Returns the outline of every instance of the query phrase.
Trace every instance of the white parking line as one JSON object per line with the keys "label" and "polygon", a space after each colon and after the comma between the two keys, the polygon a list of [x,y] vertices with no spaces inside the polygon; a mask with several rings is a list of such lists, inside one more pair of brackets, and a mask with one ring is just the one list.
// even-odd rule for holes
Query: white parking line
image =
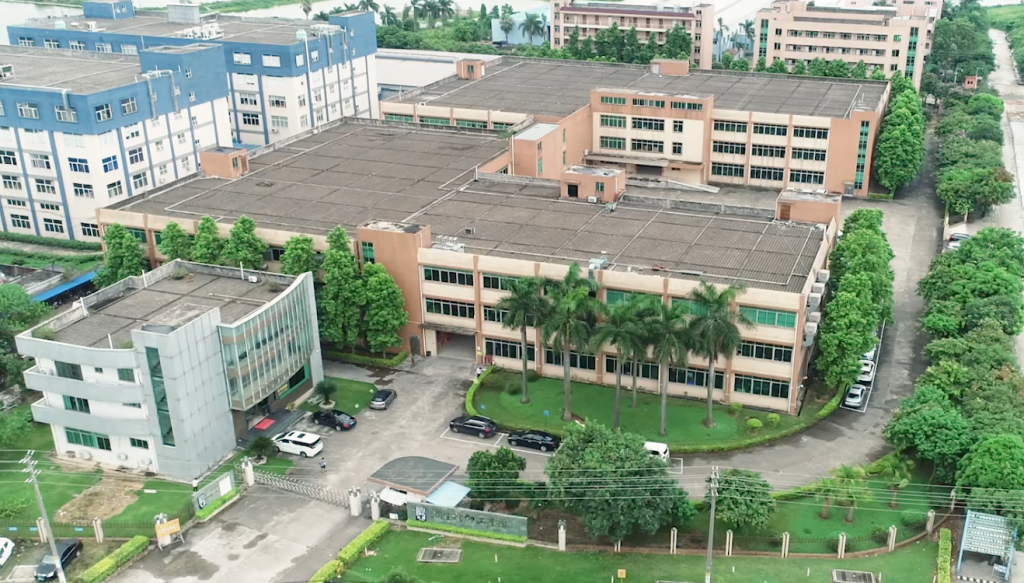
{"label": "white parking line", "polygon": [[668,473],[676,475],[683,475],[683,458],[669,458],[669,464]]}
{"label": "white parking line", "polygon": [[[485,447],[496,448],[502,447],[502,440],[507,438],[509,434],[503,433],[496,434],[496,439],[481,439],[473,437],[469,434],[457,434],[453,432],[448,428],[439,436],[443,439],[474,445],[481,445]],[[554,453],[549,453],[517,447],[513,447],[506,443],[505,445],[514,451],[525,454],[532,454],[547,457],[551,457]]]}
{"label": "white parking line", "polygon": [[[855,408],[846,406],[845,403],[841,403],[840,407],[844,409],[860,413],[866,413],[867,408],[870,401],[870,397],[873,391],[873,387],[871,384],[867,385],[861,408]],[[845,401],[845,395],[844,398]]]}

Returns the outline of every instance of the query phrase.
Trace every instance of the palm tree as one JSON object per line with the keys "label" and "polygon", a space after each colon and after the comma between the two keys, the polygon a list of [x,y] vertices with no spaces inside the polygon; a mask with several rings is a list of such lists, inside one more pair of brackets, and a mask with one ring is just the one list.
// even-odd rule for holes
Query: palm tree
{"label": "palm tree", "polygon": [[274,442],[268,436],[262,436],[256,438],[251,444],[249,450],[258,461],[267,459],[270,456],[274,454],[277,448]]}
{"label": "palm tree", "polygon": [[527,327],[536,325],[537,321],[544,321],[549,307],[548,299],[540,294],[544,284],[544,280],[537,278],[522,278],[514,281],[510,286],[509,294],[505,296],[496,304],[495,309],[506,314],[502,322],[503,327],[510,329],[519,328],[521,335],[522,385],[522,394],[521,403],[525,404],[529,403],[527,375],[528,368],[527,337]]}
{"label": "palm tree", "polygon": [[749,44],[750,49],[752,52],[754,44],[755,24],[753,20],[745,20],[740,24],[741,29]]}
{"label": "palm tree", "polygon": [[627,301],[606,307],[604,311],[604,320],[598,324],[592,339],[592,349],[595,354],[600,353],[601,347],[607,344],[613,345],[617,352],[615,372],[616,376],[613,421],[613,429],[617,430],[620,425],[620,404],[621,380],[624,361],[641,345],[646,349],[645,338],[646,331],[641,316],[651,299],[634,293]]}
{"label": "palm tree", "polygon": [[897,498],[900,491],[910,485],[914,464],[913,460],[901,457],[895,454],[892,454],[880,460],[881,470],[878,475],[885,480],[887,485],[894,494],[888,505],[894,509],[898,507]]}
{"label": "palm tree", "polygon": [[407,5],[403,5],[402,12],[401,20],[404,21],[405,19],[409,18],[411,14],[412,8],[410,5],[406,4]]}
{"label": "palm tree", "polygon": [[381,15],[382,23],[386,26],[397,26],[399,22],[398,16],[392,7],[385,5],[383,9],[380,14]]}
{"label": "palm tree", "polygon": [[840,502],[848,507],[848,514],[844,522],[850,523],[854,522],[854,513],[856,506],[870,500],[871,496],[864,481],[865,473],[861,467],[855,466],[840,465],[830,471],[837,483],[837,497]]}
{"label": "palm tree", "polygon": [[661,400],[660,435],[664,436],[667,432],[667,404],[669,368],[673,363],[681,368],[686,366],[686,357],[693,344],[692,332],[687,321],[688,311],[683,304],[667,304],[659,302],[655,315],[650,321],[650,337],[654,358],[658,362],[661,382]]}
{"label": "palm tree", "polygon": [[839,482],[833,478],[823,478],[814,485],[814,494],[816,499],[821,500],[823,504],[821,512],[819,516],[823,519],[827,520],[830,515],[830,504],[835,501],[840,491]]}
{"label": "palm tree", "polygon": [[304,13],[306,18],[308,19],[309,15],[312,10],[312,0],[300,0],[300,5],[301,9]]}
{"label": "palm tree", "polygon": [[312,19],[316,21],[328,21],[329,19],[329,15],[327,12],[321,11],[314,15]]}
{"label": "palm tree", "polygon": [[533,36],[543,34],[543,25],[538,15],[533,13],[527,13],[524,19],[519,26],[521,32],[528,37],[530,45],[533,45]]}
{"label": "palm tree", "polygon": [[422,9],[421,5],[424,0],[410,0],[410,5],[412,10],[413,18],[418,19],[422,17]]}
{"label": "palm tree", "polygon": [[345,12],[348,8],[349,4],[348,6],[347,3],[345,7],[335,7],[330,10],[329,14],[333,15],[337,14],[341,14]]}
{"label": "palm tree", "polygon": [[571,421],[570,349],[574,346],[581,350],[588,346],[600,304],[596,298],[596,293],[599,288],[598,283],[582,275],[578,264],[573,262],[563,280],[545,280],[544,289],[551,301],[551,308],[541,328],[545,343],[554,346],[560,346],[563,369],[564,410],[563,421]]}
{"label": "palm tree", "polygon": [[725,36],[729,29],[724,23],[723,19],[720,17],[718,18],[719,32],[719,37],[724,44]]}
{"label": "palm tree", "polygon": [[445,21],[449,18],[455,15],[455,12],[453,0],[437,0],[438,14],[442,21]]}
{"label": "palm tree", "polygon": [[428,19],[428,27],[432,29],[435,27],[439,12],[439,6],[437,0],[422,0],[421,9]]}
{"label": "palm tree", "polygon": [[380,7],[376,0],[359,0],[357,5],[359,10],[377,13],[381,8]]}
{"label": "palm tree", "polygon": [[695,306],[697,313],[691,325],[696,341],[696,353],[707,358],[709,362],[707,397],[707,416],[703,424],[709,428],[714,427],[713,408],[713,392],[715,381],[715,367],[718,354],[728,358],[735,353],[741,342],[738,324],[748,328],[753,326],[753,322],[742,312],[733,311],[731,305],[744,290],[743,286],[731,285],[719,292],[715,286],[702,279],[691,293],[689,299]]}
{"label": "palm tree", "polygon": [[499,26],[502,31],[505,35],[507,44],[509,41],[509,33],[513,30],[514,26],[514,22],[511,16],[506,14],[501,16]]}
{"label": "palm tree", "polygon": [[314,387],[313,392],[322,398],[322,402],[326,405],[331,403],[334,395],[337,389],[333,382],[325,379],[317,383]]}

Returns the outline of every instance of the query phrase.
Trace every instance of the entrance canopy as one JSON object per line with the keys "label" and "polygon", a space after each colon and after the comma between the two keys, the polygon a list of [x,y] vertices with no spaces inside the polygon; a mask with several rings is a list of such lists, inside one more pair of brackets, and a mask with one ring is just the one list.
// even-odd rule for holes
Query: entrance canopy
{"label": "entrance canopy", "polygon": [[442,485],[455,471],[457,466],[429,458],[413,456],[394,459],[383,466],[379,470],[370,476],[369,481],[381,484],[401,492],[410,493],[426,498]]}
{"label": "entrance canopy", "polygon": [[470,492],[470,488],[456,482],[446,481],[427,497],[424,502],[438,506],[453,508],[457,506]]}
{"label": "entrance canopy", "polygon": [[967,518],[964,526],[957,566],[957,571],[959,575],[965,551],[996,557],[998,562],[993,568],[993,572],[1001,575],[1004,580],[1009,581],[1017,529],[1008,524],[1006,517],[972,511],[968,511]]}

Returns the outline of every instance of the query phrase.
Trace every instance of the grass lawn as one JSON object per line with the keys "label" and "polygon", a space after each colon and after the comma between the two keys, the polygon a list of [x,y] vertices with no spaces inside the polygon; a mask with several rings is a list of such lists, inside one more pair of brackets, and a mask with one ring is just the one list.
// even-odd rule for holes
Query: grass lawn
{"label": "grass lawn", "polygon": [[[627,581],[703,581],[704,556],[591,553],[566,553],[536,548],[518,548],[441,538],[433,535],[408,531],[397,531],[386,534],[375,546],[376,556],[360,558],[342,577],[342,581],[355,583],[379,580],[396,567],[427,582],[462,583],[496,582],[500,576],[502,583],[534,583],[538,581],[559,581],[563,583],[585,583],[610,581],[618,569],[627,569]],[[882,573],[883,580],[904,583],[931,583],[937,556],[937,543],[919,542],[891,554],[855,559],[784,559],[761,557],[715,557],[713,581],[717,583],[787,583],[800,582],[819,583],[831,580],[831,569],[838,568]],[[416,556],[421,547],[459,546],[463,551],[461,563],[450,565],[416,563]]]}
{"label": "grass lawn", "polygon": [[[689,448],[714,445],[727,446],[750,438],[745,425],[747,417],[759,418],[764,425],[759,435],[768,435],[781,432],[795,425],[809,422],[824,403],[808,400],[800,417],[780,415],[780,424],[775,428],[769,428],[766,421],[767,413],[745,409],[737,418],[729,415],[727,406],[715,405],[713,414],[717,425],[712,429],[705,428],[702,423],[706,414],[706,403],[701,401],[669,397],[667,412],[667,436],[659,436],[660,414],[660,397],[654,394],[638,393],[636,410],[631,408],[631,392],[624,386],[622,393],[621,423],[623,430],[640,434],[649,440],[667,443],[671,451],[679,451]],[[491,374],[477,393],[475,404],[478,411],[502,426],[510,428],[538,429],[556,433],[563,432],[567,424],[561,420],[563,401],[562,379],[542,378],[529,385],[530,404],[520,404],[520,395],[514,395],[493,387],[501,387],[506,384],[499,379],[518,379],[518,374],[500,371]],[[572,382],[572,403],[573,413],[585,419],[612,426],[614,388],[578,382]],[[499,380],[488,383],[497,374]]]}
{"label": "grass lawn", "polygon": [[[326,379],[334,383],[337,388],[334,398],[335,402],[334,409],[342,411],[351,415],[355,415],[365,410],[377,389],[373,384],[355,380],[333,377],[326,377]],[[318,396],[314,395],[300,405],[301,409],[312,412],[318,411],[320,401]]]}
{"label": "grass lawn", "polygon": [[1005,24],[1017,21],[1024,18],[1024,6],[1018,5],[1010,5],[986,8],[985,11],[991,22],[994,27],[1005,29]]}

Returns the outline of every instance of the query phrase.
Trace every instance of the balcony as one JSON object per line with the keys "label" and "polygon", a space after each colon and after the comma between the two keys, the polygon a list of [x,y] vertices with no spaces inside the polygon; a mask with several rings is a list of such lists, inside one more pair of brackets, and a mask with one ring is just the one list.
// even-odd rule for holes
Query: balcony
{"label": "balcony", "polygon": [[119,418],[103,417],[61,408],[51,407],[46,404],[45,399],[41,399],[31,405],[32,416],[36,422],[78,429],[106,435],[119,436],[146,436],[151,434],[149,420],[142,418]]}
{"label": "balcony", "polygon": [[125,383],[108,383],[89,381],[83,381],[57,376],[55,372],[40,368],[36,365],[25,371],[24,375],[26,387],[38,391],[78,397],[99,402],[124,403],[132,403],[143,402],[143,386],[139,384]]}

